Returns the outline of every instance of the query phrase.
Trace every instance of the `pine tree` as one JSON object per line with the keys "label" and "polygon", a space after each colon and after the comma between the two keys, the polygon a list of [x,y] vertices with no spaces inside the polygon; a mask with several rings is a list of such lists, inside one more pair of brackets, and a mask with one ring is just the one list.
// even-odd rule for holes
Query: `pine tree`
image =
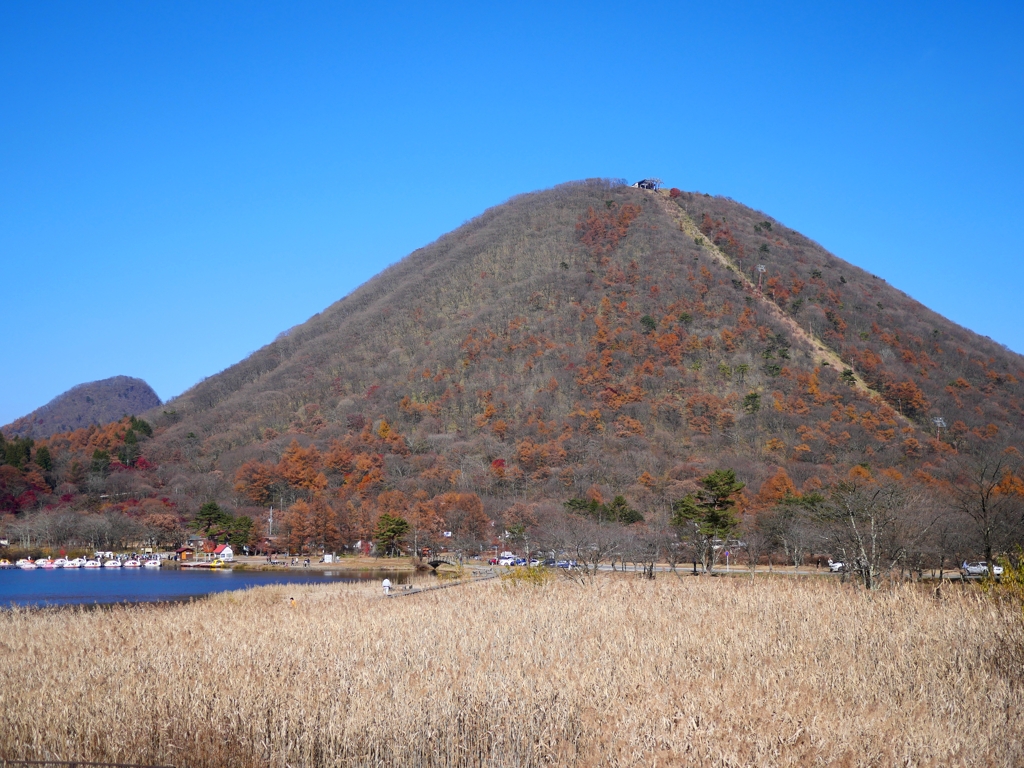
{"label": "pine tree", "polygon": [[694,526],[695,544],[701,553],[705,571],[713,570],[719,553],[730,535],[734,533],[739,523],[733,511],[737,495],[746,485],[736,480],[735,470],[714,470],[701,480],[701,489],[674,502],[672,522],[676,527]]}

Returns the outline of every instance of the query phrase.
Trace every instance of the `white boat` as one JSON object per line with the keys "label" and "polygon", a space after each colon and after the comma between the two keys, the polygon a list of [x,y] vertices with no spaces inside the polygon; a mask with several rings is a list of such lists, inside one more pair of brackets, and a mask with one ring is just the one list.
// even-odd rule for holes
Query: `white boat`
{"label": "white boat", "polygon": [[154,558],[147,560],[143,563],[144,567],[149,568],[160,568],[161,564],[159,559]]}
{"label": "white boat", "polygon": [[36,569],[38,566],[30,559],[24,558],[19,560],[18,560],[16,564],[18,568],[29,570],[30,569]]}
{"label": "white boat", "polygon": [[85,561],[83,568],[100,568],[101,566],[100,561],[93,559]]}
{"label": "white boat", "polygon": [[84,566],[86,562],[84,558],[79,557],[67,561],[64,566],[66,568],[80,568]]}
{"label": "white boat", "polygon": [[68,563],[69,561],[65,558],[62,557],[57,559],[52,563],[55,568],[63,568],[68,567]]}
{"label": "white boat", "polygon": [[49,559],[42,559],[35,562],[36,567],[46,569],[53,569],[56,567],[54,561]]}
{"label": "white boat", "polygon": [[120,561],[115,559],[111,559],[104,562],[102,567],[109,568],[119,568],[123,566]]}
{"label": "white boat", "polygon": [[141,562],[135,559],[130,559],[123,562],[123,567],[128,568],[136,568],[141,567]]}

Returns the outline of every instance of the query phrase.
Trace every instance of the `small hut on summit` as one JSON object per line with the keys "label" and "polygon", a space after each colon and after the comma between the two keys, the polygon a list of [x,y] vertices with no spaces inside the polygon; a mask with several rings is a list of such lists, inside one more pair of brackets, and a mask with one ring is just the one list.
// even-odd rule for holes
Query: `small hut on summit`
{"label": "small hut on summit", "polygon": [[647,190],[657,190],[660,184],[660,180],[656,179],[643,179],[633,184],[632,187],[635,188]]}

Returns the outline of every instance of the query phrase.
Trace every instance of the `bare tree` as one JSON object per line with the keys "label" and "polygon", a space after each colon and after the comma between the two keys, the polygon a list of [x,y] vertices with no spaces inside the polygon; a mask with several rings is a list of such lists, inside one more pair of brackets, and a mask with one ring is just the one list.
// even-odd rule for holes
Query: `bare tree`
{"label": "bare tree", "polygon": [[651,580],[655,579],[655,566],[658,559],[665,549],[665,537],[662,531],[653,529],[642,523],[637,523],[624,528],[624,547],[625,557],[635,565],[641,564],[643,577]]}
{"label": "bare tree", "polygon": [[1022,525],[1021,513],[1022,505],[1018,489],[1021,457],[1017,450],[997,443],[985,441],[969,446],[950,462],[946,472],[948,503],[951,509],[970,522],[990,569],[993,565],[993,556],[996,549],[1007,547],[1015,536],[1019,536]]}
{"label": "bare tree", "polygon": [[691,520],[684,520],[675,522],[674,527],[677,532],[677,538],[687,551],[693,564],[693,573],[697,575],[697,564],[701,564],[701,572],[707,572],[709,559],[711,554],[711,540],[700,532],[698,523]]}
{"label": "bare tree", "polygon": [[797,499],[791,503],[785,501],[759,516],[758,525],[760,534],[764,541],[763,546],[773,551],[781,548],[788,560],[797,568],[802,565],[815,535],[808,515],[823,498],[811,495],[807,500]]}
{"label": "bare tree", "polygon": [[660,543],[661,558],[669,567],[673,572],[677,572],[676,567],[684,559],[684,544],[680,541],[678,529],[674,526],[670,525],[661,525],[655,529],[655,533]]}
{"label": "bare tree", "polygon": [[904,557],[906,529],[910,510],[916,500],[911,494],[894,484],[879,486],[867,486],[849,482],[837,484],[829,498],[816,512],[819,521],[824,524],[827,537],[850,571],[854,573],[868,589],[878,588],[881,573],[890,571]]}
{"label": "bare tree", "polygon": [[542,548],[567,553],[576,563],[575,567],[564,570],[565,575],[572,580],[582,584],[592,584],[598,572],[600,565],[621,552],[623,544],[623,533],[622,526],[616,523],[602,523],[581,515],[562,513],[556,519],[553,515],[543,538]]}
{"label": "bare tree", "polygon": [[748,568],[753,579],[758,564],[762,556],[770,556],[776,546],[775,533],[769,528],[767,514],[761,514],[748,519],[742,529],[742,548],[746,555]]}

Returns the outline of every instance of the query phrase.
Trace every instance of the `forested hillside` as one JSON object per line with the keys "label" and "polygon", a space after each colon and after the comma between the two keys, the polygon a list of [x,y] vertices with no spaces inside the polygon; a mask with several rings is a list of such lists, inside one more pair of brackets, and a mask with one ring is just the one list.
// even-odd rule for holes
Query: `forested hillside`
{"label": "forested hillside", "polygon": [[[409,520],[419,543],[450,530],[449,543],[467,548],[491,545],[496,532],[553,529],[581,516],[629,523],[630,536],[696,547],[699,528],[683,499],[699,499],[710,472],[730,468],[744,487],[729,495],[749,540],[807,551],[840,547],[834,505],[842,494],[898,495],[901,557],[939,550],[945,555],[1006,549],[1021,536],[1019,458],[1024,400],[1024,358],[953,323],[765,215],[724,198],[673,191],[646,191],[594,180],[513,198],[409,256],[287,335],[144,417],[154,428],[150,439],[129,423],[36,441],[49,454],[47,471],[25,460],[16,479],[8,461],[4,506],[10,526],[42,507],[47,516],[125,514],[136,527],[172,539],[207,500],[256,520],[255,541],[269,505],[287,510],[277,533],[294,548],[336,548],[371,537],[382,513]],[[975,482],[999,499],[998,514],[981,522],[953,502]],[[117,458],[130,431],[135,442],[124,462]]]}
{"label": "forested hillside", "polygon": [[149,385],[141,379],[124,376],[116,376],[110,378],[78,385],[55,398],[45,405],[3,427],[2,431],[7,437],[44,438],[59,432],[67,432],[92,425],[103,425],[127,415],[143,412],[160,405],[161,400]]}

